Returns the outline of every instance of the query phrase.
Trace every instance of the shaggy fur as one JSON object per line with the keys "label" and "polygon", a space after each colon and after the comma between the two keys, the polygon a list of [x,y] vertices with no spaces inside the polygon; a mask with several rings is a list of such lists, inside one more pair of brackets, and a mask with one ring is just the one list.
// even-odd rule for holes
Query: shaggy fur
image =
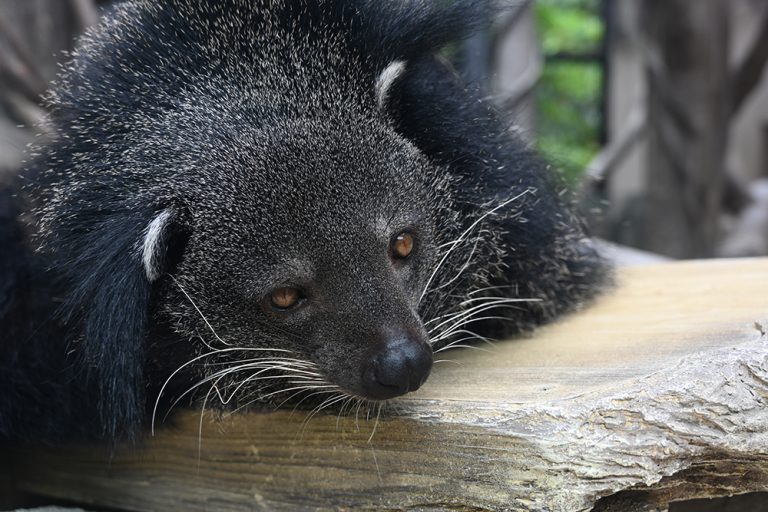
{"label": "shaggy fur", "polygon": [[[489,17],[481,1],[281,0],[132,0],[120,4],[99,27],[88,33],[49,97],[56,140],[36,152],[34,163],[18,180],[19,193],[4,190],[0,205],[0,258],[0,438],[55,441],[67,438],[133,439],[180,401],[220,402],[233,408],[286,400],[341,404],[360,396],[360,367],[371,347],[391,328],[428,335],[433,349],[510,334],[548,320],[588,299],[605,277],[604,265],[563,201],[548,169],[511,134],[492,107],[468,90],[434,54],[446,44],[475,30]],[[303,306],[292,313],[277,312],[266,303],[271,290],[288,285],[303,289]],[[405,230],[416,237],[415,253],[406,261],[393,261],[387,252],[391,238]]]}

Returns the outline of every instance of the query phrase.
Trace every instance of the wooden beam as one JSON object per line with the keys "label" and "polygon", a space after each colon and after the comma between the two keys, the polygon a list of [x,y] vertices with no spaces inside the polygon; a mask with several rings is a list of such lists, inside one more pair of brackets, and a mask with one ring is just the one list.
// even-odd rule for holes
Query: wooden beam
{"label": "wooden beam", "polygon": [[90,447],[19,449],[0,458],[11,461],[17,485],[24,490],[94,506],[132,510],[239,511],[308,508],[333,509],[587,511],[605,497],[596,510],[663,510],[670,501],[768,490],[768,323],[768,259],[674,263],[621,269],[616,289],[588,310],[522,338],[498,344],[490,351],[449,351],[423,390],[383,407],[381,416],[318,414],[310,418],[307,412],[256,412],[223,418],[186,410],[139,448],[124,447],[111,457],[109,450]]}

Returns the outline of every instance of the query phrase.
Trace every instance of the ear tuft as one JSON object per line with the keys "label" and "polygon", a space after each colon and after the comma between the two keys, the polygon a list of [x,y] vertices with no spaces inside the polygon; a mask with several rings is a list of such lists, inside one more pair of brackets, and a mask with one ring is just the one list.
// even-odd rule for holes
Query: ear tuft
{"label": "ear tuft", "polygon": [[376,82],[376,99],[379,110],[383,112],[387,111],[390,103],[392,91],[397,82],[404,74],[406,67],[406,62],[399,60],[395,60],[388,65],[380,74]]}
{"label": "ear tuft", "polygon": [[150,282],[154,282],[161,277],[164,271],[164,262],[168,243],[170,236],[170,226],[173,219],[173,212],[170,210],[165,210],[156,216],[147,227],[144,233],[142,249],[142,260],[147,278]]}

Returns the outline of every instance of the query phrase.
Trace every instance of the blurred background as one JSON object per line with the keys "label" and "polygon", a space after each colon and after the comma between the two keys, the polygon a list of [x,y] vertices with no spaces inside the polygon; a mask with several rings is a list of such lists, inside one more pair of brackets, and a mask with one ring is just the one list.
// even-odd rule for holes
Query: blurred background
{"label": "blurred background", "polygon": [[[465,79],[498,105],[513,127],[552,162],[575,197],[593,232],[606,240],[674,258],[768,255],[768,0],[508,0],[509,6],[488,30],[445,52]],[[19,170],[26,145],[36,137],[45,137],[44,111],[40,99],[81,32],[96,21],[107,0],[0,0],[0,185]],[[765,494],[739,498],[684,504],[669,509],[677,511],[768,511]]]}
{"label": "blurred background", "polygon": [[[765,71],[768,54],[768,0],[498,0],[510,5],[487,31],[446,52],[468,82],[480,88],[507,115],[511,125],[552,162],[572,190],[595,235],[617,243],[675,258],[768,255],[768,75]],[[26,144],[34,137],[43,114],[40,99],[81,30],[98,20],[99,8],[109,3],[105,0],[0,0],[0,180],[17,171]]]}
{"label": "blurred background", "polygon": [[768,54],[768,0],[522,0],[496,22],[494,32],[475,36],[456,57],[467,78],[481,85],[525,135],[558,169],[574,192],[597,237],[675,258],[768,255],[768,75],[765,71]]}

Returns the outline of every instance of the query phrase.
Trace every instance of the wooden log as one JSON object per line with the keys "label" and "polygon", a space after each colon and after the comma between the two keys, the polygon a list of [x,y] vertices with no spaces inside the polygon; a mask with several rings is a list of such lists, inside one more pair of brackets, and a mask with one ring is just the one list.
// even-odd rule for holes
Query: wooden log
{"label": "wooden log", "polygon": [[310,418],[309,412],[255,412],[222,418],[186,410],[138,448],[121,448],[111,457],[108,449],[85,447],[16,450],[9,454],[17,485],[24,490],[94,506],[143,511],[164,510],[206,511],[328,509],[585,511],[590,510],[664,510],[671,501],[768,490],[768,305],[765,288],[768,281],[768,259],[673,263],[621,269],[617,289],[589,309],[523,338],[498,344],[488,352],[471,350],[448,352],[437,357],[454,361],[438,364],[428,384],[416,394],[384,406],[380,415],[320,413]]}

